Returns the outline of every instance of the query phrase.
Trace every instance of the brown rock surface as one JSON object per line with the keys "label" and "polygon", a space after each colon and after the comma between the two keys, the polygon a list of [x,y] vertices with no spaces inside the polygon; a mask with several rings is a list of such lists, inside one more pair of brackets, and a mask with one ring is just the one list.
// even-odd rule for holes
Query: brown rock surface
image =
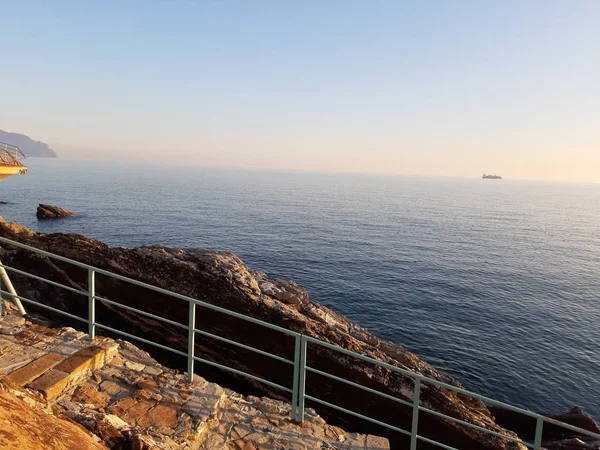
{"label": "brown rock surface", "polygon": [[73,395],[72,400],[79,403],[92,405],[96,408],[100,410],[104,409],[108,404],[110,400],[110,396],[105,393],[98,390],[96,386],[83,385],[76,389]]}
{"label": "brown rock surface", "polygon": [[[211,251],[170,249],[162,247],[111,248],[99,241],[75,234],[39,234],[13,223],[0,222],[0,235],[73,259],[266,321],[459,387],[458,381],[435,369],[398,345],[380,339],[336,313],[311,300],[305,291],[295,283],[276,280],[248,268],[234,254]],[[313,367],[408,401],[412,400],[413,380],[396,373],[309,343],[308,364]],[[310,373],[307,377],[307,393],[404,429],[411,429],[411,408]],[[196,328],[293,360],[294,342],[289,336],[198,306]],[[292,385],[291,366],[198,334],[195,355],[241,370],[288,387]],[[97,295],[182,323],[187,323],[188,309],[187,303],[120,281],[97,274],[96,289]],[[96,320],[112,327],[130,332],[183,351],[187,349],[187,333],[183,330],[97,301]],[[457,448],[473,450],[510,449],[519,448],[508,441],[423,413],[419,420],[419,434]],[[83,290],[87,290],[87,271],[79,268],[3,244],[1,259],[7,265]],[[499,432],[511,434],[498,426],[484,404],[442,388],[424,384],[422,391],[422,405],[468,422]],[[79,295],[27,278],[15,275],[13,280],[18,292],[82,317],[87,318],[87,302]],[[195,370],[204,377],[275,398],[285,398],[280,391],[244,378],[236,378],[198,363]],[[313,405],[330,421],[334,421],[344,428],[379,435],[385,433],[402,448],[407,442],[397,434],[369,426],[363,421]],[[185,361],[180,357],[153,352],[165,364],[185,369]],[[53,319],[76,326],[80,323],[66,322],[64,317],[53,315]],[[421,449],[429,448],[422,442]]]}
{"label": "brown rock surface", "polygon": [[104,450],[108,449],[103,444],[99,443],[96,437],[87,432],[81,427],[66,420],[60,419],[30,406],[22,400],[3,389],[0,389],[0,448],[8,450],[38,450],[42,449],[49,450]]}
{"label": "brown rock surface", "polygon": [[[543,427],[542,440],[543,447],[547,450],[596,450],[600,449],[600,438],[594,438],[578,432],[568,430],[560,426],[546,422]],[[494,407],[491,410],[499,424],[515,432],[524,440],[533,441],[536,425],[536,419],[531,417],[518,414],[502,408]],[[595,434],[600,436],[600,428],[594,419],[580,408],[574,407],[568,413],[557,415],[545,415],[549,418],[581,429]]]}
{"label": "brown rock surface", "polygon": [[45,220],[62,218],[76,216],[73,212],[66,209],[55,206],[44,204],[39,204],[36,215],[38,219]]}

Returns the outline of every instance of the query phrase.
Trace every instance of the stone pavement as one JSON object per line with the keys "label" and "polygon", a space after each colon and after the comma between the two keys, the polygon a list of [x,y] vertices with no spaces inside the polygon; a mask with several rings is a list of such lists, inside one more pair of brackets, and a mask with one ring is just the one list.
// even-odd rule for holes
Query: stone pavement
{"label": "stone pavement", "polygon": [[128,342],[101,337],[90,343],[85,334],[70,328],[53,329],[30,323],[16,316],[0,318],[0,371],[13,383],[25,389],[31,396],[28,400],[58,416],[64,416],[82,425],[99,438],[109,448],[128,448],[144,450],[245,449],[298,449],[390,449],[385,438],[349,433],[328,424],[311,409],[307,409],[305,422],[301,427],[291,420],[291,404],[265,398],[245,397],[197,376],[191,384],[184,375],[160,365],[145,352]]}

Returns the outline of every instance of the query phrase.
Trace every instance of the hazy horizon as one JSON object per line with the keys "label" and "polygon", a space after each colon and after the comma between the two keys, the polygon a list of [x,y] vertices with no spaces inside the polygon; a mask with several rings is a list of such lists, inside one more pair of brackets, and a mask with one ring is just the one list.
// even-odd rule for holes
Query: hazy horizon
{"label": "hazy horizon", "polygon": [[[291,168],[279,168],[251,167],[228,165],[209,165],[200,163],[196,164],[186,162],[146,160],[121,160],[114,158],[105,158],[95,154],[84,157],[77,157],[60,155],[56,158],[40,157],[28,157],[28,161],[35,160],[54,160],[75,163],[92,163],[126,165],[132,163],[138,166],[148,166],[154,168],[163,166],[175,168],[179,167],[205,169],[211,169],[234,172],[243,171],[263,173],[321,175],[340,175],[374,177],[397,177],[416,178],[477,180],[481,179],[482,173],[465,175],[429,174],[425,173],[402,173],[358,171],[312,170],[306,170]],[[599,185],[600,182],[572,180],[552,180],[546,179],[504,177],[504,182],[508,181],[550,184],[568,184]],[[30,163],[30,169],[35,170],[35,166]],[[495,184],[492,180],[488,183]]]}
{"label": "hazy horizon", "polygon": [[471,177],[494,172],[507,178],[600,183],[600,84],[600,2],[548,1],[481,3],[467,1],[418,3],[334,1],[325,3],[310,1],[300,4],[226,1],[196,5],[186,3],[148,4],[141,2],[82,5],[68,3],[30,6],[10,3],[3,6],[5,14],[3,68],[0,77],[3,104],[0,129],[21,133],[50,144],[65,159],[114,160],[276,170]]}

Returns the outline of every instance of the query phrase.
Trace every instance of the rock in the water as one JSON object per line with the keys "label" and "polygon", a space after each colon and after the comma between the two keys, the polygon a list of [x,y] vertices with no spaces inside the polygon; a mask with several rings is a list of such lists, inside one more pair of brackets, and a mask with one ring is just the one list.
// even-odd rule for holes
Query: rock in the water
{"label": "rock in the water", "polygon": [[[596,439],[551,423],[544,423],[542,437],[543,443],[543,447],[549,450],[567,450],[592,449],[596,450],[600,448],[600,439]],[[489,407],[499,425],[516,433],[524,440],[533,442],[536,423],[535,418],[497,407]],[[590,415],[586,414],[582,408],[578,407],[574,407],[568,413],[557,415],[546,415],[548,418],[600,435],[600,428],[594,419]]]}
{"label": "rock in the water", "polygon": [[40,204],[37,209],[37,218],[42,220],[51,219],[55,219],[76,216],[73,212],[66,209],[55,206],[43,204]]}
{"label": "rock in the water", "polygon": [[[311,300],[305,290],[294,283],[277,280],[248,268],[235,254],[212,251],[173,249],[162,247],[112,248],[96,240],[76,234],[41,234],[13,223],[0,222],[0,235],[26,244],[265,321],[455,386],[461,385],[450,376],[438,371],[405,349],[389,341],[381,340],[345,317]],[[324,347],[308,343],[308,363],[311,367],[410,402],[413,395],[414,379]],[[306,379],[307,394],[409,431],[412,423],[412,408],[309,372]],[[292,360],[294,356],[295,338],[215,311],[197,306],[195,328]],[[197,335],[195,356],[244,371],[286,387],[292,387],[293,371],[290,365],[209,337]],[[188,303],[168,296],[99,274],[96,278],[96,291],[98,295],[182,324],[188,324]],[[98,301],[96,301],[96,320],[105,325],[135,334],[164,345],[187,351],[187,330]],[[509,441],[423,412],[419,418],[419,435],[456,448],[474,450],[509,450],[526,448]],[[424,383],[421,392],[422,405],[447,415],[513,437],[517,435],[498,426],[485,404],[447,389]],[[87,270],[2,244],[1,260],[8,265],[80,290],[87,290]],[[18,292],[33,292],[47,304],[87,319],[87,304],[80,295],[33,279],[10,274]],[[356,432],[388,436],[395,448],[407,448],[407,441],[402,435],[308,402],[328,422]],[[196,373],[221,384],[277,399],[289,398],[279,390],[243,377],[234,377],[203,364],[196,363]],[[165,365],[185,369],[185,359],[150,347],[149,351]],[[64,324],[80,326],[62,316],[51,316]],[[420,450],[440,448],[421,441]]]}
{"label": "rock in the water", "polygon": [[[573,407],[568,413],[559,415],[550,415],[547,417],[590,432],[600,435],[600,428],[592,416],[586,414],[582,408],[578,407]],[[585,436],[575,432],[567,430],[561,427],[551,424],[545,424],[543,429],[547,430],[547,436],[556,439],[581,438],[585,438]]]}

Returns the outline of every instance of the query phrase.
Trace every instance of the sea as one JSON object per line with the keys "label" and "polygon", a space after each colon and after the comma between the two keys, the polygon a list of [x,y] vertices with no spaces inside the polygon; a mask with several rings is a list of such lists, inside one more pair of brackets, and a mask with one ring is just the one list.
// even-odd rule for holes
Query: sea
{"label": "sea", "polygon": [[[466,388],[511,404],[546,413],[560,413],[576,405],[600,419],[600,265],[600,184],[575,184],[526,181],[420,177],[291,172],[40,159],[31,158],[27,176],[13,176],[0,183],[0,216],[44,233],[75,232],[96,238],[114,246],[166,245],[176,247],[208,248],[236,252],[251,268],[302,284],[315,300],[350,318],[380,337],[400,344],[437,368],[455,376]],[[74,210],[78,217],[39,223],[35,216],[37,203],[48,203]]]}

